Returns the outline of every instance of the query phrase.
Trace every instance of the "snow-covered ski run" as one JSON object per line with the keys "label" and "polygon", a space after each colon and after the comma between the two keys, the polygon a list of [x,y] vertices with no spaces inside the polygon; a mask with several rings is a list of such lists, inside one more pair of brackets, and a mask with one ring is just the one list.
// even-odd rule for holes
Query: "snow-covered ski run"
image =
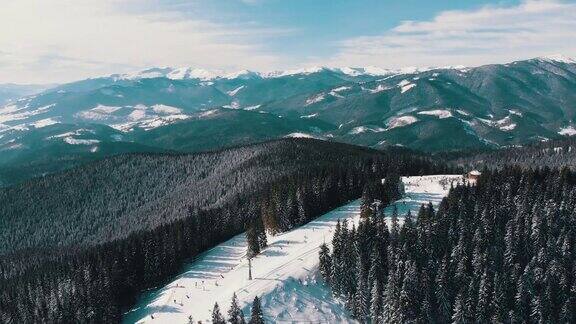
{"label": "snow-covered ski run", "polygon": [[[143,296],[136,307],[125,315],[124,323],[187,323],[191,315],[194,321],[210,323],[213,304],[217,302],[225,316],[229,307],[232,295],[236,293],[245,315],[249,316],[251,303],[255,296],[261,297],[266,321],[278,323],[299,323],[306,322],[323,323],[354,322],[348,315],[343,304],[331,296],[329,289],[322,281],[317,272],[319,246],[324,242],[331,242],[333,229],[337,221],[346,219],[350,222],[359,222],[360,200],[355,200],[326,214],[307,224],[287,232],[268,238],[269,246],[259,255],[252,260],[252,270],[253,280],[248,280],[248,261],[245,257],[246,251],[246,240],[244,234],[240,234],[202,254],[186,267],[185,271],[164,287],[150,292]],[[460,175],[435,175],[427,176],[402,177],[405,188],[405,196],[386,209],[385,213],[389,217],[395,205],[401,218],[410,210],[414,216],[422,204],[431,202],[436,206],[449,191],[451,183],[462,180]]]}

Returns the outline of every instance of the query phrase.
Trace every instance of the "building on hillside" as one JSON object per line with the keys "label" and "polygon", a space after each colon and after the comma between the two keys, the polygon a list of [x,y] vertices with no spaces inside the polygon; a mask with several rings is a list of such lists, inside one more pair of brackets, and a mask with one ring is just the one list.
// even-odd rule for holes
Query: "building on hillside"
{"label": "building on hillside", "polygon": [[469,183],[474,184],[476,183],[481,174],[481,172],[477,170],[472,170],[467,173],[465,177],[468,181]]}

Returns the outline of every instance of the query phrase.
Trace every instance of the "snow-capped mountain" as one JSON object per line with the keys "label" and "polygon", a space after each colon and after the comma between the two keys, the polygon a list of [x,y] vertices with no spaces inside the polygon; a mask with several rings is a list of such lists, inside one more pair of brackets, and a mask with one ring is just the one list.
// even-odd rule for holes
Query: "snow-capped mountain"
{"label": "snow-capped mountain", "polygon": [[[33,150],[32,137],[46,146],[68,137],[50,131],[64,125],[68,132],[75,132],[97,126],[122,137],[89,138],[100,142],[119,141],[128,144],[153,145],[160,149],[195,151],[296,134],[375,147],[398,145],[429,151],[438,151],[518,145],[576,134],[576,62],[571,58],[555,55],[514,62],[473,67],[409,68],[398,70],[386,70],[373,67],[355,68],[316,67],[276,72],[239,71],[235,73],[187,68],[155,68],[135,73],[88,79],[61,85],[34,95],[26,96],[0,106],[0,151],[13,157]],[[43,138],[32,134],[51,133]],[[81,142],[64,143],[71,147]]]}

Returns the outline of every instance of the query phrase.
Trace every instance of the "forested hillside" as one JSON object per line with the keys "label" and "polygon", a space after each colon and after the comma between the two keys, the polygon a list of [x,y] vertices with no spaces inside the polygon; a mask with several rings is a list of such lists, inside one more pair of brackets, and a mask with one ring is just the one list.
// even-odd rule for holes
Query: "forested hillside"
{"label": "forested hillside", "polygon": [[123,309],[130,305],[139,291],[158,285],[177,271],[184,261],[245,230],[245,225],[260,216],[270,231],[282,231],[303,223],[360,195],[367,181],[384,177],[390,174],[426,174],[447,171],[444,166],[402,151],[388,153],[347,145],[306,139],[288,139],[209,153],[185,155],[138,154],[118,156],[65,172],[37,179],[0,191],[0,322],[117,322]]}
{"label": "forested hillside", "polygon": [[445,153],[439,155],[461,167],[469,169],[474,168],[481,169],[485,167],[490,168],[502,168],[508,165],[514,165],[526,168],[535,168],[544,167],[557,168],[568,167],[572,168],[576,167],[576,140],[571,138],[562,139],[536,143],[522,147],[512,147],[495,150],[471,152]]}
{"label": "forested hillside", "polygon": [[485,172],[475,186],[458,186],[444,199],[437,211],[430,206],[422,206],[415,221],[411,215],[406,216],[403,226],[399,226],[397,215],[393,214],[390,230],[381,214],[374,213],[365,218],[357,228],[344,223],[337,225],[331,251],[324,245],[320,256],[320,272],[331,285],[334,295],[346,300],[348,308],[355,317],[363,322],[384,323],[576,323],[576,200],[576,173],[565,170],[523,170],[519,168],[505,168],[501,171]]}

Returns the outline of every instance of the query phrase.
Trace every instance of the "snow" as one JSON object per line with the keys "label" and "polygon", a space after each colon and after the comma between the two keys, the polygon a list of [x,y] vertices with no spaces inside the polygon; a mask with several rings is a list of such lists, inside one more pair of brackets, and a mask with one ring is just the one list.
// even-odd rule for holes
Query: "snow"
{"label": "snow", "polygon": [[564,63],[571,64],[576,64],[576,60],[572,58],[559,54],[553,54],[555,55],[550,55],[537,58],[542,61],[548,61]]}
{"label": "snow", "polygon": [[513,123],[510,124],[502,126],[500,126],[500,129],[504,131],[510,131],[516,128],[517,124]]}
{"label": "snow", "polygon": [[87,139],[77,139],[70,137],[66,137],[62,140],[65,142],[72,145],[89,145],[96,144],[100,142],[99,140]]}
{"label": "snow", "polygon": [[133,111],[128,115],[128,119],[133,120],[131,121],[136,121],[144,119],[146,116],[146,112],[143,110],[137,109]]}
{"label": "snow", "polygon": [[307,99],[305,103],[305,106],[308,106],[313,104],[316,103],[323,101],[325,99],[325,95],[322,93],[317,95],[316,95]]}
{"label": "snow", "polygon": [[379,84],[375,89],[367,89],[372,93],[378,93],[387,90],[391,89],[391,88],[383,84]]}
{"label": "snow", "polygon": [[576,130],[573,126],[569,126],[567,127],[561,128],[559,132],[557,132],[561,135],[573,136],[576,135]]}
{"label": "snow", "polygon": [[181,113],[181,109],[171,106],[161,104],[157,104],[152,106],[152,110],[157,113],[168,114],[179,114]]}
{"label": "snow", "polygon": [[45,138],[49,140],[51,139],[67,137],[75,135],[79,135],[79,132],[77,131],[75,132],[68,132],[51,136]]}
{"label": "snow", "polygon": [[118,110],[122,108],[117,106],[112,106],[100,105],[100,104],[90,110],[92,111],[103,114],[109,114],[113,113]]}
{"label": "snow", "polygon": [[452,113],[448,110],[442,109],[436,109],[438,110],[434,110],[422,111],[418,112],[418,114],[423,115],[427,115],[436,116],[440,119],[444,119],[447,118],[452,117]]}
{"label": "snow", "polygon": [[[172,114],[174,115],[158,116],[153,116],[149,118],[137,120],[132,122],[121,123],[109,125],[114,128],[123,132],[128,132],[134,130],[135,127],[138,127],[147,130],[170,124],[180,120],[188,119],[191,116],[183,114]],[[140,110],[136,110],[129,115],[144,113],[144,112]]]}
{"label": "snow", "polygon": [[55,106],[55,104],[52,104],[37,108],[33,111],[28,110],[28,104],[21,106],[15,104],[11,104],[0,108],[0,123],[4,123],[12,121],[24,120],[32,116],[35,116],[45,112],[51,108]]}
{"label": "snow", "polygon": [[339,87],[332,89],[333,92],[339,92],[351,89],[351,87],[347,86],[343,86]]}
{"label": "snow", "polygon": [[307,75],[320,72],[326,69],[325,67],[313,66],[315,67],[310,67],[306,68],[289,70],[281,71],[275,71],[263,73],[262,74],[263,77],[271,78],[288,76],[297,75]]}
{"label": "snow", "polygon": [[373,66],[367,66],[365,67],[347,67],[337,68],[337,70],[344,74],[351,76],[360,76],[364,75],[373,76],[384,76],[393,73],[389,70]]}
{"label": "snow", "polygon": [[75,116],[83,119],[92,120],[104,120],[110,118],[113,113],[121,109],[123,107],[114,106],[110,106],[102,105],[98,104],[97,106],[91,109],[77,113]]}
{"label": "snow", "polygon": [[240,86],[232,90],[227,92],[228,95],[231,96],[235,96],[238,92],[244,88],[244,85]]}
{"label": "snow", "polygon": [[[509,115],[508,116],[501,119],[493,121],[494,120],[490,120],[479,118],[477,119],[484,123],[493,127],[496,127],[503,131],[509,131],[514,130],[517,126],[517,124],[513,122]],[[517,114],[512,114],[515,115]]]}
{"label": "snow", "polygon": [[298,132],[294,132],[296,133],[291,133],[287,135],[283,136],[286,138],[310,138],[319,139],[319,138],[314,136],[310,134]]}
{"label": "snow", "polygon": [[47,118],[45,119],[39,120],[31,124],[33,126],[36,128],[42,128],[51,125],[57,124],[59,122],[53,118]]}
{"label": "snow", "polygon": [[404,93],[417,86],[415,85],[417,84],[411,83],[411,82],[407,80],[404,80],[400,82],[396,85],[399,86],[401,89],[401,93]]}
{"label": "snow", "polygon": [[378,127],[359,126],[354,128],[348,133],[354,135],[367,132],[382,132],[386,130],[386,129],[379,127]]}
{"label": "snow", "polygon": [[[164,287],[146,293],[135,308],[125,314],[124,323],[185,323],[190,315],[197,321],[210,322],[211,309],[217,301],[223,314],[227,312],[232,294],[236,293],[245,315],[249,316],[251,302],[255,296],[261,296],[263,309],[267,322],[316,323],[353,323],[341,302],[332,297],[329,289],[320,278],[317,271],[319,246],[324,242],[330,242],[333,234],[333,229],[337,221],[346,219],[355,223],[359,222],[360,200],[355,200],[326,214],[307,224],[288,232],[268,238],[269,246],[259,255],[252,260],[253,281],[247,280],[248,264],[245,255],[247,245],[244,234],[238,235],[199,256],[185,268],[184,272]],[[451,182],[461,181],[461,175],[436,175],[428,176],[402,177],[406,192],[405,196],[394,204],[399,212],[400,220],[409,210],[416,216],[421,204],[431,202],[437,207],[442,198],[448,193]],[[391,215],[393,206],[388,206],[385,211],[385,215]]]}
{"label": "snow", "polygon": [[414,123],[418,121],[419,120],[415,117],[411,116],[403,116],[399,117],[396,117],[391,119],[387,122],[388,130],[395,128],[406,126]]}
{"label": "snow", "polygon": [[222,107],[224,108],[235,109],[239,109],[240,107],[240,105],[238,101],[232,101],[231,104],[227,105],[223,105]]}
{"label": "snow", "polygon": [[343,98],[345,97],[340,94],[338,93],[340,92],[351,89],[351,87],[346,86],[342,86],[332,89],[329,93],[330,95],[337,98]]}
{"label": "snow", "polygon": [[260,103],[259,105],[248,106],[248,107],[243,108],[243,109],[248,111],[255,110],[261,107]]}

